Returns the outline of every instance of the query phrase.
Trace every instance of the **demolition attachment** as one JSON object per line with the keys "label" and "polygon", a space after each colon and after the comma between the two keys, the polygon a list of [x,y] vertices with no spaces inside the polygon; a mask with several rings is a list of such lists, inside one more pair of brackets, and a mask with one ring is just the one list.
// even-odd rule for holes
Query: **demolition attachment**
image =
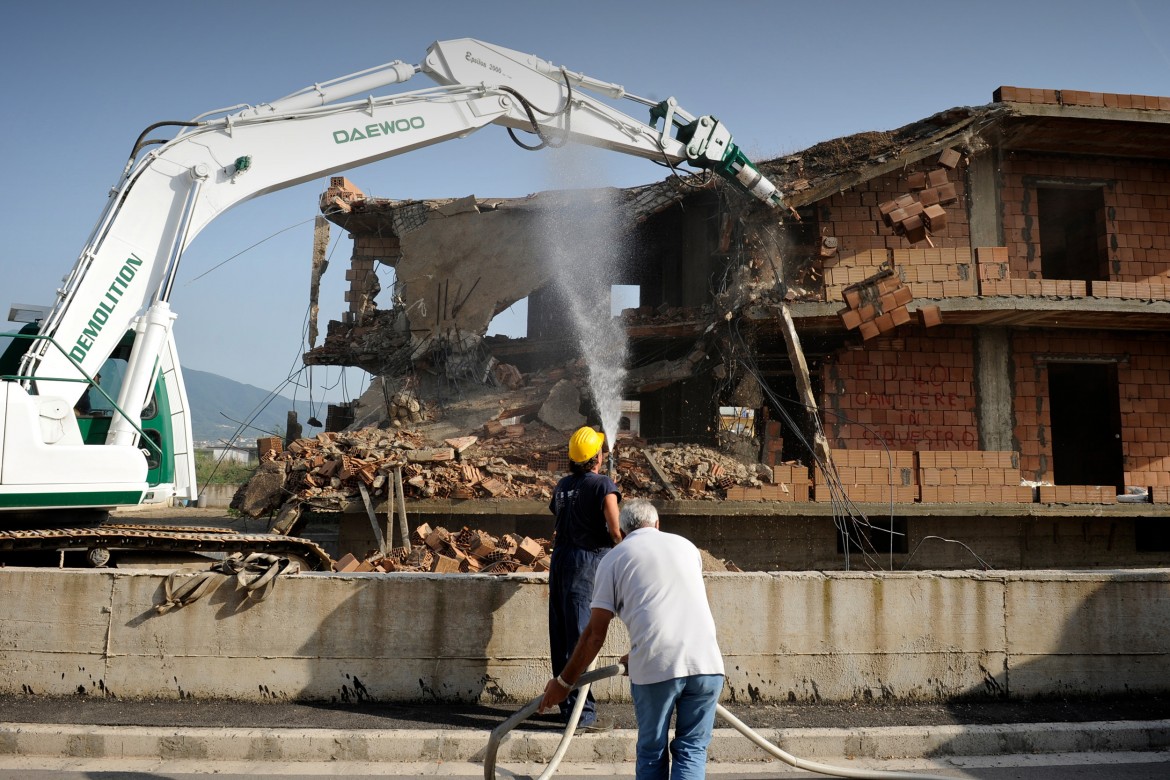
{"label": "demolition attachment", "polygon": [[684,145],[687,162],[696,167],[713,171],[731,183],[738,189],[774,207],[781,207],[785,204],[778,190],[754,165],[732,140],[732,135],[723,123],[711,116],[702,116],[684,124],[679,120],[676,102],[671,98],[658,104],[650,110],[651,124],[656,125],[659,119],[664,120],[663,134],[668,133],[673,123],[678,125],[676,140]]}

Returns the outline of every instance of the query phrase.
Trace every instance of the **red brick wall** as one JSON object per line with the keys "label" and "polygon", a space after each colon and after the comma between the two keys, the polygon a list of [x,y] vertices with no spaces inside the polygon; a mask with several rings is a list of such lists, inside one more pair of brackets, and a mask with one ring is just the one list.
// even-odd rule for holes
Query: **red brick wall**
{"label": "red brick wall", "polygon": [[1015,370],[1014,427],[1015,449],[1020,452],[1021,475],[1028,479],[1051,481],[1051,443],[1046,362],[1036,360],[1036,355],[1056,355],[1101,356],[1121,359],[1117,366],[1125,478],[1126,485],[1147,486],[1170,486],[1170,345],[1161,334],[1125,334],[1089,336],[1077,332],[1061,333],[1019,332],[1013,339]]}
{"label": "red brick wall", "polygon": [[[818,217],[822,235],[838,237],[842,259],[856,251],[887,248],[899,249],[930,246],[924,242],[913,245],[884,225],[878,207],[879,203],[910,193],[905,176],[918,171],[928,171],[937,169],[936,158],[932,156],[895,174],[890,174],[870,180],[818,203]],[[930,239],[936,247],[969,247],[969,224],[966,211],[962,169],[950,171],[950,181],[955,182],[959,200],[946,207],[948,225]]]}
{"label": "red brick wall", "polygon": [[1018,278],[1041,278],[1041,254],[1037,224],[1038,214],[1035,188],[1025,183],[1025,177],[1052,177],[1110,182],[1103,190],[1106,214],[1107,247],[1110,281],[1141,282],[1170,277],[1170,165],[1150,160],[1130,161],[1113,158],[1082,158],[1013,154],[1006,155],[1001,168],[1001,192],[1005,241],[1009,251],[1012,275]]}
{"label": "red brick wall", "polygon": [[865,350],[841,350],[832,361],[822,366],[824,424],[831,448],[847,449],[882,449],[882,440],[890,450],[975,450],[979,449],[971,331],[967,328],[937,327],[928,332],[915,331],[903,338],[884,338],[867,343]]}

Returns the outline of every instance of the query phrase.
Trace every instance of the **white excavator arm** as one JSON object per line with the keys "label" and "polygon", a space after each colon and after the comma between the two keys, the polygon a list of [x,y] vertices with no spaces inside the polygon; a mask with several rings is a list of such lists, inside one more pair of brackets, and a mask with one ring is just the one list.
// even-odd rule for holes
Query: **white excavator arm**
{"label": "white excavator arm", "polygon": [[[22,382],[33,406],[72,406],[86,388],[75,379],[95,374],[131,326],[138,332],[117,401],[120,411],[111,424],[107,445],[137,446],[139,411],[149,397],[161,354],[166,354],[174,314],[168,303],[183,250],[208,223],[236,204],[262,194],[468,134],[490,123],[534,133],[535,147],[577,141],[641,157],[715,170],[772,207],[782,203],[775,189],[736,148],[725,128],[711,117],[693,118],[671,100],[658,103],[625,94],[624,88],[562,69],[536,57],[469,39],[434,43],[421,66],[395,62],[308,88],[270,103],[210,112],[187,122],[159,123],[181,128],[170,140],[139,139],[103,213],[39,332],[53,339],[34,342],[21,363]],[[627,99],[649,105],[654,124],[639,122],[588,93]],[[420,70],[439,83],[439,87],[377,96],[374,91],[406,81]]]}

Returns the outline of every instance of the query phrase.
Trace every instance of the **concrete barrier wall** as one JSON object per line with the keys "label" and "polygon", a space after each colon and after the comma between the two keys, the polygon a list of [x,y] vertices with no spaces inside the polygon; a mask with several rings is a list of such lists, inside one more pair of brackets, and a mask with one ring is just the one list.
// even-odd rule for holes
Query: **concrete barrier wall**
{"label": "concrete barrier wall", "polygon": [[228,508],[240,485],[236,484],[208,484],[201,487],[198,499],[198,506],[202,508]]}
{"label": "concrete barrier wall", "polygon": [[[0,568],[0,692],[196,698],[413,701],[525,701],[539,694],[547,677],[547,584],[544,575],[306,574],[282,577],[266,600],[252,603],[228,582],[210,596],[161,616],[153,608],[163,600],[166,575],[153,572]],[[1031,696],[1170,691],[1170,569],[1084,572],[747,573],[707,574],[707,586],[729,675],[725,698],[740,701],[836,701],[875,698],[943,700],[961,696]],[[601,662],[612,662],[624,652],[628,637],[615,620]],[[601,698],[627,698],[624,681],[605,681],[597,692]]]}

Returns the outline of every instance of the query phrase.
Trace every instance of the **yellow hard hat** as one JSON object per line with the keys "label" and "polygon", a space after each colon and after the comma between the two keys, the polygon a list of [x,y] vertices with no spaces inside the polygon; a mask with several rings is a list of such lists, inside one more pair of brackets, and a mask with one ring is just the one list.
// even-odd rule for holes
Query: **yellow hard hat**
{"label": "yellow hard hat", "polygon": [[584,463],[589,461],[601,450],[605,437],[603,433],[599,432],[588,426],[584,426],[575,431],[570,439],[568,451],[570,460],[577,463]]}

